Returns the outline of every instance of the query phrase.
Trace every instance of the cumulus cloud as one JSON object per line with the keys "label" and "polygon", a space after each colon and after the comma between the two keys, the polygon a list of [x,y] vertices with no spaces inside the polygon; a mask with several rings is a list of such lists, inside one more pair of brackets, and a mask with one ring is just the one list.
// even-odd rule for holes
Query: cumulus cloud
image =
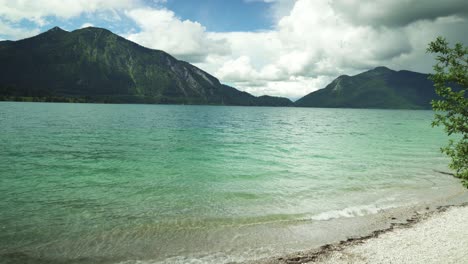
{"label": "cumulus cloud", "polygon": [[151,48],[163,50],[168,52],[182,60],[186,60],[193,63],[203,61],[209,55],[223,55],[229,53],[229,48],[226,44],[225,40],[219,39],[217,40],[210,37],[205,28],[200,23],[187,20],[180,20],[172,11],[164,9],[142,8],[140,9],[134,9],[126,12],[126,15],[136,22],[140,29],[137,33],[128,34],[127,38],[140,44]]}
{"label": "cumulus cloud", "polygon": [[163,8],[165,0],[154,0],[150,2],[142,0],[50,0],[18,1],[0,0],[0,37],[9,36],[20,38],[37,33],[37,29],[25,29],[17,26],[19,21],[28,20],[39,26],[44,25],[51,16],[66,19],[86,14],[86,21],[96,22],[87,18],[105,16],[112,20],[122,19],[126,23],[131,22],[125,37],[147,47],[163,50],[180,59],[188,61],[213,74],[223,82],[256,95],[265,94],[298,98],[310,92],[324,87],[337,76],[344,74],[354,74],[382,65],[398,70],[405,69],[423,72],[430,72],[433,59],[425,51],[427,44],[437,36],[445,36],[452,43],[457,42],[468,43],[468,34],[464,34],[468,25],[468,7],[465,0],[428,1],[405,0],[243,0],[247,2],[260,1],[271,4],[273,27],[267,31],[210,33],[200,22],[180,19],[175,13]]}
{"label": "cumulus cloud", "polygon": [[84,0],[45,0],[23,1],[0,0],[0,17],[10,21],[16,22],[22,20],[27,20],[32,21],[40,25],[46,24],[46,18],[50,16],[60,17],[65,19],[75,17],[85,12],[95,12],[112,11],[125,8],[130,8],[140,4],[140,0],[96,0],[92,1]]}
{"label": "cumulus cloud", "polygon": [[412,47],[406,36],[397,30],[386,28],[375,28],[371,26],[355,26],[342,19],[327,1],[321,1],[298,0],[287,16],[282,17],[277,23],[275,30],[266,32],[248,33],[217,33],[217,39],[224,39],[230,43],[232,51],[229,58],[219,59],[220,65],[216,65],[214,60],[201,67],[212,67],[216,75],[223,81],[229,82],[242,89],[258,94],[265,91],[271,91],[275,95],[288,95],[288,97],[296,98],[309,92],[325,86],[327,81],[343,73],[351,73],[376,66],[385,60],[390,60],[412,51]]}
{"label": "cumulus cloud", "polygon": [[407,69],[424,72],[431,71],[432,58],[425,53],[426,45],[438,35],[443,35],[453,41],[468,43],[468,36],[459,33],[467,30],[468,22],[463,16],[466,5],[461,8],[462,1],[450,0],[447,7],[447,2],[434,2],[435,9],[431,7],[414,8],[416,1],[407,0],[395,1],[313,0],[297,0],[287,14],[278,19],[275,29],[267,32],[241,32],[216,34],[216,39],[224,39],[230,44],[232,52],[226,57],[208,56],[207,61],[198,65],[212,72],[222,80],[242,89],[258,95],[268,92],[273,95],[285,95],[291,98],[297,98],[305,94],[324,87],[333,79],[342,74],[354,74],[378,66],[383,65],[396,69]]}

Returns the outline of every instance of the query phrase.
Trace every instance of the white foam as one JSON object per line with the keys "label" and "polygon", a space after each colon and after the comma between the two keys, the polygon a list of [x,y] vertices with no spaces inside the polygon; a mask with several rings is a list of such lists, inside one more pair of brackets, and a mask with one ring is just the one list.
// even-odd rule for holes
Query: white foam
{"label": "white foam", "polygon": [[371,205],[353,206],[349,207],[339,210],[333,210],[321,213],[313,216],[308,219],[312,219],[310,220],[324,221],[341,218],[349,218],[376,214],[384,210],[397,207],[395,205],[391,205],[379,206],[375,204],[369,204]]}

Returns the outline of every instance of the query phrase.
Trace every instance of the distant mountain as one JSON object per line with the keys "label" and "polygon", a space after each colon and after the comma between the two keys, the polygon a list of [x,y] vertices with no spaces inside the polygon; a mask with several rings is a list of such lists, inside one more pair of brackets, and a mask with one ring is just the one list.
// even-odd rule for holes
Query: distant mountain
{"label": "distant mountain", "polygon": [[374,69],[354,76],[341,76],[336,79],[325,88],[309,94],[295,102],[295,106],[306,107],[354,108],[372,108],[395,109],[431,109],[430,103],[432,99],[437,98],[433,84],[428,78],[428,75],[409,71],[396,71],[383,67],[378,67]]}
{"label": "distant mountain", "polygon": [[69,32],[56,27],[46,32],[31,38],[17,41],[0,41],[0,100],[73,101],[86,102],[133,103],[213,104],[221,105],[282,106],[292,106],[290,99],[273,97],[257,97],[222,84],[214,77],[187,62],[180,61],[163,51],[148,49],[104,29],[90,27]]}

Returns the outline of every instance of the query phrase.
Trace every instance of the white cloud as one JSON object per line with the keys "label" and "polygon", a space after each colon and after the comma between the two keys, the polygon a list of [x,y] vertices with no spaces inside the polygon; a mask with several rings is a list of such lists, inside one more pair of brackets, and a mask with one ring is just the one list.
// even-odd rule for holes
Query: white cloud
{"label": "white cloud", "polygon": [[142,31],[136,33],[128,34],[127,38],[140,44],[151,48],[163,50],[181,59],[193,62],[203,61],[207,55],[225,54],[229,52],[228,46],[224,40],[216,40],[210,37],[205,28],[200,23],[187,20],[182,20],[175,16],[174,12],[164,9],[142,8],[140,9],[134,9],[126,12],[126,15],[136,22]]}
{"label": "white cloud", "polygon": [[[231,46],[232,53],[228,56],[215,58],[211,55],[207,63],[198,64],[212,72],[223,81],[231,83],[237,87],[255,94],[260,94],[267,91],[275,92],[271,95],[284,95],[295,98],[322,87],[334,77],[340,74],[358,69],[366,69],[373,66],[379,58],[391,58],[409,50],[409,45],[390,45],[396,42],[407,42],[401,35],[391,30],[376,30],[371,27],[351,26],[338,17],[327,1],[316,1],[298,0],[289,14],[278,21],[276,29],[268,32],[259,32],[217,33],[215,38],[227,40]],[[368,45],[369,41],[380,41],[381,45]]]}
{"label": "white cloud", "polygon": [[[217,33],[216,38],[225,40],[230,44],[232,52],[227,56],[209,56],[205,62],[198,65],[213,73],[223,81],[231,84],[238,88],[258,95],[267,92],[272,95],[285,95],[292,98],[296,98],[323,87],[331,80],[342,74],[354,74],[378,66],[383,65],[396,69],[407,69],[425,72],[431,71],[431,57],[424,53],[428,43],[439,35],[445,35],[452,41],[468,42],[468,37],[461,34],[468,26],[467,20],[458,16],[443,17],[451,8],[443,9],[439,18],[429,19],[427,13],[416,15],[411,22],[400,25],[392,23],[385,27],[385,21],[377,23],[360,23],[345,15],[345,10],[337,7],[337,3],[346,3],[345,0],[330,1],[326,0],[297,0],[287,15],[278,20],[274,30],[262,32]],[[404,9],[406,1],[393,1],[391,5],[380,0],[382,7],[377,7],[368,0],[363,7],[356,7],[347,11],[354,12],[356,8],[366,10],[366,3],[379,11],[380,16],[393,16],[385,13]],[[359,6],[358,2],[351,0],[355,5]],[[439,15],[430,13],[432,18]],[[384,9],[391,6],[391,11]]]}
{"label": "white cloud", "polygon": [[80,28],[94,27],[95,26],[91,23],[86,23],[82,24]]}
{"label": "white cloud", "polygon": [[[450,0],[444,1],[428,0],[423,4],[416,0],[362,0],[243,0],[247,2],[260,1],[271,3],[275,26],[271,30],[256,32],[232,32],[218,33],[210,32],[199,22],[181,19],[172,11],[160,7],[150,6],[145,0],[50,0],[20,1],[0,0],[0,30],[4,36],[19,38],[35,34],[37,30],[25,30],[14,25],[23,20],[33,21],[39,26],[46,24],[50,16],[67,19],[86,14],[86,21],[96,22],[87,18],[96,17],[107,20],[133,21],[138,28],[130,30],[132,24],[127,25],[126,37],[147,47],[163,50],[181,59],[193,63],[216,76],[223,82],[257,95],[267,94],[297,98],[322,87],[341,74],[353,74],[381,65],[396,69],[406,69],[425,72],[430,71],[433,60],[425,51],[427,43],[439,35],[446,36],[450,42],[468,43],[468,35],[464,33],[468,27],[468,6],[464,0]],[[164,3],[164,0],[157,0],[152,2]]]}
{"label": "white cloud", "polygon": [[32,21],[41,26],[46,24],[46,17],[53,16],[66,19],[78,16],[86,12],[99,12],[110,11],[127,8],[132,8],[140,4],[140,0],[95,0],[91,1],[87,0],[46,0],[22,1],[0,0],[0,17],[10,21],[16,22],[22,20],[27,20]]}

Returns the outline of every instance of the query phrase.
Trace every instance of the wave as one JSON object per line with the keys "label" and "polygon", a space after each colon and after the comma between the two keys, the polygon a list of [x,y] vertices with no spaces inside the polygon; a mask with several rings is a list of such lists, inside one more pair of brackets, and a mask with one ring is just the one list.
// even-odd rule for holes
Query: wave
{"label": "wave", "polygon": [[394,205],[379,206],[375,204],[369,204],[371,205],[353,206],[349,207],[339,210],[333,210],[325,212],[320,213],[312,216],[307,219],[309,220],[326,221],[328,220],[342,218],[349,218],[363,216],[376,214],[381,212],[384,210],[394,208],[398,206]]}

